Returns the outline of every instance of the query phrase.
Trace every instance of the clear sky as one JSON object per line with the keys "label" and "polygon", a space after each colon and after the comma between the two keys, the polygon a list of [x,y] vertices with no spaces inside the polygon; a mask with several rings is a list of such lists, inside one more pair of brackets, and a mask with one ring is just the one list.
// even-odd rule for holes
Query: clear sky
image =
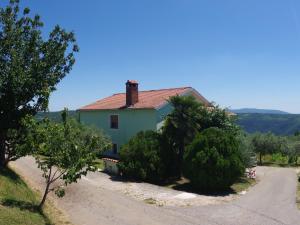
{"label": "clear sky", "polygon": [[139,81],[141,90],[188,86],[192,86],[208,99],[226,107],[236,108],[249,107],[279,109],[294,113],[300,113],[300,1],[294,0],[150,0],[51,0],[46,1],[36,0],[23,0],[22,4],[30,7],[32,12],[40,14],[45,25],[45,34],[58,23],[66,29],[75,31],[80,50],[76,58],[77,62],[70,74],[58,85],[57,91],[52,94],[50,102],[50,110],[61,110],[64,106],[75,109],[101,98],[119,92],[124,92],[126,79],[134,79]]}

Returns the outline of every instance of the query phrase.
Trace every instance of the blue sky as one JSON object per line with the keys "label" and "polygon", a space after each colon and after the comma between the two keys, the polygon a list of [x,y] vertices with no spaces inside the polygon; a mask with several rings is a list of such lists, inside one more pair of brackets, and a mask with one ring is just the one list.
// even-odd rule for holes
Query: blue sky
{"label": "blue sky", "polygon": [[62,0],[41,1],[37,0],[23,0],[22,4],[30,7],[32,12],[40,14],[45,25],[44,30],[45,34],[58,24],[67,29],[75,31],[80,50],[76,58],[77,62],[70,74],[58,85],[57,91],[51,95],[49,110],[60,110],[65,106],[72,110],[103,97],[125,90],[126,79],[134,79],[139,81],[141,90],[188,86],[194,87],[208,99],[226,107],[238,108],[249,107],[279,109],[300,114],[300,1],[292,0],[181,0],[89,0],[82,1]]}

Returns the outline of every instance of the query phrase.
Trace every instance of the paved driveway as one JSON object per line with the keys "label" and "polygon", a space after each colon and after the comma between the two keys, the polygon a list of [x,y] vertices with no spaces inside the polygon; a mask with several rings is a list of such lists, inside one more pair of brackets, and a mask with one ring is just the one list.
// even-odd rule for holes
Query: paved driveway
{"label": "paved driveway", "polygon": [[[152,206],[136,200],[119,192],[102,187],[101,183],[97,182],[97,174],[94,174],[86,179],[83,179],[74,185],[70,185],[67,189],[66,196],[62,199],[54,198],[58,207],[68,215],[72,223],[80,225],[140,225],[186,225],[194,224],[205,225],[300,225],[300,214],[297,209],[295,204],[297,180],[295,170],[291,169],[262,167],[258,167],[258,173],[261,181],[245,195],[229,203],[214,205],[186,207],[174,207],[168,206],[164,207]],[[32,158],[23,158],[12,164],[17,170],[17,171],[30,180],[31,184],[41,190],[45,184]]]}

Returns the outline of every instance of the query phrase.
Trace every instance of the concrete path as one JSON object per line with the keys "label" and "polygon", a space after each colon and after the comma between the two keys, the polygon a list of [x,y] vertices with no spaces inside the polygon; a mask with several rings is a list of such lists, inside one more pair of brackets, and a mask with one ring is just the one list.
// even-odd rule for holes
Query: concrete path
{"label": "concrete path", "polygon": [[[259,167],[257,171],[261,181],[245,195],[229,203],[205,206],[185,207],[161,207],[149,205],[118,192],[101,187],[101,183],[97,182],[97,173],[81,180],[76,184],[69,186],[66,191],[66,196],[62,199],[53,198],[57,206],[68,215],[72,223],[80,225],[149,225],[188,225],[192,224],[207,225],[295,225],[300,224],[300,214],[295,204],[297,179],[295,170],[291,169],[263,167]],[[26,177],[35,188],[43,191],[44,181],[40,174],[33,159],[26,157],[11,164],[17,171],[17,172]]]}

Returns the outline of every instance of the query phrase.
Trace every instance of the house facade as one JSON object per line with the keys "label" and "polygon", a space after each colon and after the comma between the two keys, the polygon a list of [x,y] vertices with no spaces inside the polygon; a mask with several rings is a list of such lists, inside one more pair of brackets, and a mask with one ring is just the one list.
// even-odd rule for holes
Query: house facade
{"label": "house facade", "polygon": [[178,96],[191,95],[204,104],[204,105],[209,106],[210,104],[203,96],[194,89],[190,87],[186,87],[165,89],[144,91],[138,91],[138,82],[128,80],[126,84],[126,92],[115,94],[111,96],[97,101],[83,107],[78,110],[80,121],[81,123],[95,126],[103,130],[106,134],[110,136],[113,144],[113,149],[106,153],[108,156],[116,158],[118,157],[118,152],[121,146],[129,141],[134,135],[140,131],[151,130],[156,130],[160,129],[163,123],[165,116],[172,111],[172,106],[168,103],[168,99],[173,96],[180,95]]}

